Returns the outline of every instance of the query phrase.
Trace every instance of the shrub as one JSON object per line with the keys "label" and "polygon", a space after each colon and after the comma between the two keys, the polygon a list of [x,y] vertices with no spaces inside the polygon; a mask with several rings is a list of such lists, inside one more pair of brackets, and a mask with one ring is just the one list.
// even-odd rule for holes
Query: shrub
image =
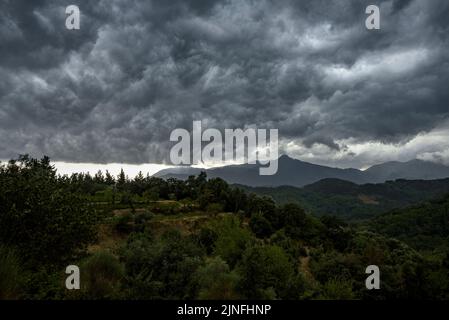
{"label": "shrub", "polygon": [[134,231],[139,232],[143,232],[145,229],[146,223],[152,219],[154,218],[154,214],[152,212],[146,211],[147,212],[142,212],[135,215],[134,220]]}
{"label": "shrub", "polygon": [[306,214],[302,208],[295,204],[286,204],[281,208],[281,212],[284,222],[285,229],[287,234],[288,235],[294,238],[301,238],[303,233],[306,222]]}
{"label": "shrub", "polygon": [[126,275],[127,279],[127,294],[134,299],[155,299],[159,298],[176,299],[192,298],[195,296],[193,282],[193,276],[200,265],[203,252],[195,243],[188,238],[181,236],[179,232],[175,231],[168,231],[159,239],[153,239],[145,233],[135,234],[128,242],[121,252],[121,257],[125,264]]}
{"label": "shrub", "polygon": [[131,213],[127,212],[114,219],[116,220],[115,221],[115,225],[114,227],[117,232],[127,234],[133,231],[133,217]]}
{"label": "shrub", "polygon": [[223,206],[224,205],[222,205],[218,203],[209,203],[206,208],[206,212],[207,212],[215,216],[219,213],[224,211]]}
{"label": "shrub", "polygon": [[221,257],[233,268],[237,262],[241,257],[247,246],[252,239],[251,233],[247,230],[240,227],[240,221],[234,217],[226,217],[226,218],[215,223],[213,228],[217,233],[218,236],[215,242],[214,254]]}
{"label": "shrub", "polygon": [[205,249],[207,254],[209,255],[213,252],[215,243],[218,237],[217,233],[213,230],[209,228],[201,228],[201,229],[197,236],[198,243]]}
{"label": "shrub", "polygon": [[355,299],[355,295],[352,290],[352,281],[343,279],[334,278],[329,280],[323,285],[322,294],[319,299],[330,300],[350,300]]}
{"label": "shrub", "polygon": [[[257,245],[246,250],[238,267],[238,269],[242,277],[241,286],[242,291],[248,299],[284,298],[286,296],[289,283],[294,275],[294,268],[293,264],[287,255],[280,247],[271,245],[265,246]],[[271,297],[274,292],[276,297]],[[267,293],[271,293],[271,295],[267,296]]]}
{"label": "shrub", "polygon": [[269,221],[260,214],[253,214],[253,215],[250,220],[249,224],[251,229],[255,235],[259,238],[265,238],[269,237],[273,233],[273,229],[272,226]]}
{"label": "shrub", "polygon": [[120,286],[120,282],[124,275],[124,269],[116,257],[107,252],[97,252],[85,260],[80,267],[81,273],[81,286],[85,297],[91,299],[98,299],[117,298],[118,296]]}
{"label": "shrub", "polygon": [[22,281],[22,272],[21,265],[18,257],[14,251],[4,246],[0,246],[0,300],[11,299],[18,299],[20,292],[20,285]]}
{"label": "shrub", "polygon": [[198,269],[195,276],[197,282],[198,282],[199,288],[198,299],[214,300],[223,300],[236,299],[240,298],[236,290],[236,288],[239,278],[235,272],[231,272],[228,264],[219,257],[215,257],[207,260],[206,264]]}

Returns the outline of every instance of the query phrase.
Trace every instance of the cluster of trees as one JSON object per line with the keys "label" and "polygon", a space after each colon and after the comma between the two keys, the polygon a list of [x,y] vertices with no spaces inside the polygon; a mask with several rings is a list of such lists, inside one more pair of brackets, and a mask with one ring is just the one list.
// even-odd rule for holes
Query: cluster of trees
{"label": "cluster of trees", "polygon": [[40,160],[33,159],[22,155],[18,160],[12,160],[6,165],[0,166],[0,252],[0,298],[17,296],[16,291],[18,287],[27,288],[29,292],[37,297],[41,297],[41,292],[50,290],[52,273],[48,270],[57,270],[69,262],[82,256],[85,252],[88,244],[94,241],[97,233],[97,225],[101,218],[82,194],[71,192],[56,173],[47,156]]}
{"label": "cluster of trees", "polygon": [[[393,235],[395,221],[385,217],[363,225],[349,225],[333,216],[315,217],[306,213],[298,204],[276,204],[271,198],[248,193],[218,178],[208,179],[204,173],[185,181],[138,176],[128,180],[123,171],[116,179],[109,174],[58,176],[47,158],[37,160],[25,156],[0,167],[0,298],[57,299],[394,299],[398,298],[429,299],[449,299],[449,248],[440,241],[448,232],[442,226],[437,234],[440,244],[438,253],[410,246],[378,230],[383,223],[388,224]],[[153,219],[174,214],[174,222],[178,215],[199,214],[207,218],[186,233],[172,226],[160,233],[154,228]],[[94,243],[100,226],[110,226],[112,221],[123,242],[117,249],[86,250],[88,245]],[[81,290],[67,291],[64,286],[65,268],[69,264],[77,264],[81,270]],[[365,289],[366,267],[373,264],[378,265],[381,271],[381,290],[369,290]],[[128,215],[115,216],[114,210],[129,208]],[[432,221],[447,218],[447,210],[442,215]],[[425,218],[421,223],[427,226]]]}

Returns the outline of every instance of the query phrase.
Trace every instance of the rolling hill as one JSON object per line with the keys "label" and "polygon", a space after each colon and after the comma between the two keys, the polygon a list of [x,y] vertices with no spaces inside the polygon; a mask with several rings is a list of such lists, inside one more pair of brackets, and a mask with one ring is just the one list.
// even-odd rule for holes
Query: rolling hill
{"label": "rolling hill", "polygon": [[258,187],[238,186],[246,191],[271,197],[278,203],[282,204],[292,202],[298,203],[308,211],[316,215],[334,215],[349,221],[364,220],[397,208],[401,208],[449,194],[449,179],[431,180],[399,180],[376,184],[365,184],[361,185],[338,179],[324,179],[318,182],[299,188],[290,186],[270,187]]}
{"label": "rolling hill", "polygon": [[434,251],[446,247],[449,242],[449,195],[438,199],[425,202],[408,207],[394,210],[378,216],[368,223],[370,229],[381,234],[403,241],[418,250]]}

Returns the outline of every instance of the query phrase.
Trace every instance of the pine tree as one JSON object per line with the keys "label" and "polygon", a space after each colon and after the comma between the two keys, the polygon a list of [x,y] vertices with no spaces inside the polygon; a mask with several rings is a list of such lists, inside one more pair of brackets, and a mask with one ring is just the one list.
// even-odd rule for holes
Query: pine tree
{"label": "pine tree", "polygon": [[122,168],[119,175],[118,174],[117,183],[117,188],[119,191],[123,191],[126,183],[127,181],[123,168]]}
{"label": "pine tree", "polygon": [[105,180],[104,176],[101,170],[97,170],[99,171],[95,174],[94,178],[94,182],[97,183],[102,184],[106,181]]}
{"label": "pine tree", "polygon": [[108,185],[113,185],[115,184],[115,180],[113,176],[110,174],[108,170],[106,170],[105,184],[106,183]]}

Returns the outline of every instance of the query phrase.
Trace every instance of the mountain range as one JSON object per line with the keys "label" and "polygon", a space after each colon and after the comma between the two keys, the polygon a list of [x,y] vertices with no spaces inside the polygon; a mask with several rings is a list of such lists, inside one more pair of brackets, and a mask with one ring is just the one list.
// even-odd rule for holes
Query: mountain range
{"label": "mountain range", "polygon": [[269,176],[265,176],[259,175],[259,170],[260,164],[255,164],[233,165],[208,169],[193,168],[188,166],[171,168],[162,170],[155,174],[155,177],[185,179],[191,175],[196,175],[205,170],[209,178],[219,177],[232,184],[238,184],[256,187],[266,187],[289,186],[302,187],[319,181],[325,179],[336,179],[348,181],[356,184],[377,183],[382,183],[391,180],[403,179],[410,180],[426,180],[443,179],[449,177],[449,167],[444,165],[415,159],[407,162],[388,162],[372,166],[366,170],[362,170],[351,168],[346,169],[336,168],[314,164],[291,158],[291,157],[284,155],[278,159],[278,170],[276,174]]}

